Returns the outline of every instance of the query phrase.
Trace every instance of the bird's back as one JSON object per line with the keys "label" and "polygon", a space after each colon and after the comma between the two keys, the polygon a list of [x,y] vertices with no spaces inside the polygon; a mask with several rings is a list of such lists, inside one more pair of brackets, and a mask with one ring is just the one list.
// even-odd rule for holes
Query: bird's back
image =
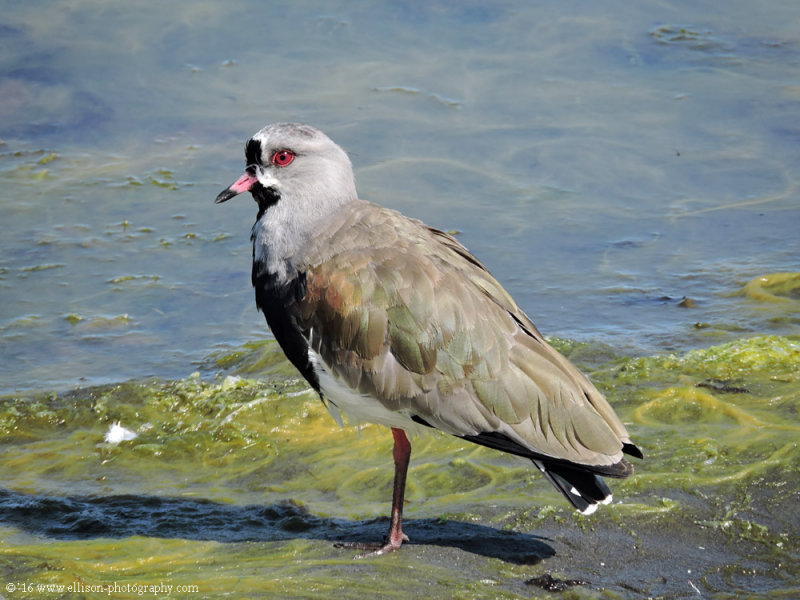
{"label": "bird's back", "polygon": [[[297,269],[305,273],[305,294],[298,304],[297,321],[328,381],[330,401],[354,419],[379,420],[382,413],[392,417],[386,425],[430,426],[467,439],[533,458],[542,456],[596,468],[600,472],[621,476],[629,473],[632,467],[622,457],[623,444],[631,443],[625,428],[606,401],[586,377],[545,341],[528,317],[476,258],[453,237],[396,212],[359,200],[333,219],[310,245]],[[367,409],[353,404],[380,403]]]}

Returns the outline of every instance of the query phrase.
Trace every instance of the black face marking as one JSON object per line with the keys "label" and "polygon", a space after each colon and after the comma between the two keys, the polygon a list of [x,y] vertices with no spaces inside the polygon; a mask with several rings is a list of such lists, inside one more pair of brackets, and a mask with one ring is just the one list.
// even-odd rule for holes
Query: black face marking
{"label": "black face marking", "polygon": [[276,204],[280,199],[280,193],[272,187],[265,188],[260,182],[257,182],[251,187],[250,192],[258,205],[258,212],[256,220],[259,220],[264,214],[268,208]]}
{"label": "black face marking", "polygon": [[252,138],[248,140],[245,148],[246,162],[246,166],[255,165],[262,165],[261,158],[262,152],[261,143]]}
{"label": "black face marking", "polygon": [[[280,193],[272,187],[265,188],[260,182],[256,182],[250,189],[251,194],[258,205],[257,221],[263,216],[267,209],[277,203],[280,199]],[[251,137],[246,144],[245,150],[246,160],[246,172],[255,177],[257,174],[256,166],[263,166],[262,159],[262,149],[261,142]]]}

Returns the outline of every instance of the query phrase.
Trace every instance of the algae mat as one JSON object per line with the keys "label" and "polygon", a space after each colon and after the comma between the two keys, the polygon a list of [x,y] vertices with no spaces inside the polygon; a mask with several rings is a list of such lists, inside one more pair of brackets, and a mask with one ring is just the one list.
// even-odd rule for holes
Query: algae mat
{"label": "algae mat", "polygon": [[[391,435],[376,425],[339,429],[270,342],[214,359],[221,373],[215,380],[140,381],[64,393],[4,397],[0,411],[3,456],[0,495],[0,556],[5,598],[187,597],[363,598],[368,597],[500,598],[539,597],[582,598],[797,597],[800,593],[796,507],[800,498],[800,453],[798,446],[800,395],[800,339],[767,335],[681,354],[641,358],[615,357],[590,346],[554,340],[560,349],[584,367],[609,397],[647,455],[631,479],[611,482],[616,501],[589,518],[573,513],[526,461],[442,436],[415,439],[407,493],[406,530],[412,541],[396,554],[361,561],[333,544],[340,540],[378,540],[385,534],[391,487]],[[103,437],[115,422],[136,434],[136,438],[109,444]]]}

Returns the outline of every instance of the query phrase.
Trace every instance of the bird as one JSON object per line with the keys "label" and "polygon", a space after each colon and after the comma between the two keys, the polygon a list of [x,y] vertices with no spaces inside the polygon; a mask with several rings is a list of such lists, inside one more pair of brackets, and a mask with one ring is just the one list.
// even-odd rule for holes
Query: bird
{"label": "bird", "polygon": [[319,129],[302,123],[275,123],[262,128],[245,143],[245,172],[215,198],[217,205],[248,191],[259,208],[252,230],[252,279],[256,304],[285,355],[316,392],[337,423],[374,423],[388,427],[393,435],[394,479],[389,533],[381,543],[357,545],[378,556],[399,549],[408,538],[402,527],[405,486],[411,451],[410,437],[434,430],[529,460],[578,512],[589,515],[613,496],[603,477],[623,478],[633,474],[633,466],[623,455],[644,458],[609,403],[584,374],[550,344],[484,265],[451,234],[358,197],[352,165],[347,153]]}

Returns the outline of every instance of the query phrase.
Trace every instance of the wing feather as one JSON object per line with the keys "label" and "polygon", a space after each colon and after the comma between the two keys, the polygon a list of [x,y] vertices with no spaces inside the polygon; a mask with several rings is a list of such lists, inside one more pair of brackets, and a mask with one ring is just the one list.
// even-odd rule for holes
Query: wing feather
{"label": "wing feather", "polygon": [[373,397],[386,408],[463,438],[495,432],[537,455],[587,465],[612,465],[621,461],[623,444],[631,443],[626,430],[606,401],[584,375],[548,344],[533,324],[488,271],[454,237],[386,209],[365,202],[319,237],[326,242],[311,250],[301,266],[306,274],[307,292],[301,301],[302,331],[315,331],[311,344],[331,372],[358,393]]}

